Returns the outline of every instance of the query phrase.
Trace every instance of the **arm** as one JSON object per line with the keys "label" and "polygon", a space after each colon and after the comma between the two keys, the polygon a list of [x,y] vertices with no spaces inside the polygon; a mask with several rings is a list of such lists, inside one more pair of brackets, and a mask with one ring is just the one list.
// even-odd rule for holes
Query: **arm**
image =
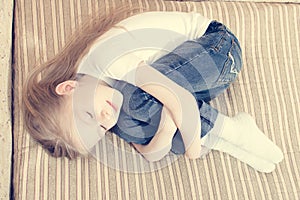
{"label": "arm", "polygon": [[[159,101],[163,103],[166,108],[170,113],[171,117],[182,134],[183,141],[185,145],[186,151],[186,156],[190,158],[198,158],[200,155],[201,144],[200,139],[200,129],[201,131],[200,115],[197,103],[194,97],[191,93],[174,82],[156,70],[146,64],[140,64],[136,71],[134,75],[127,78],[129,78],[128,82],[130,82],[130,78],[134,78],[131,82],[158,99]],[[163,132],[160,133],[163,135]]]}
{"label": "arm", "polygon": [[161,159],[170,151],[173,137],[177,129],[176,125],[175,124],[170,115],[169,111],[164,107],[163,107],[161,116],[161,120],[157,132],[152,139],[149,144],[145,145],[143,145],[132,143],[132,144],[138,152],[142,154],[147,160],[152,162],[157,161]]}

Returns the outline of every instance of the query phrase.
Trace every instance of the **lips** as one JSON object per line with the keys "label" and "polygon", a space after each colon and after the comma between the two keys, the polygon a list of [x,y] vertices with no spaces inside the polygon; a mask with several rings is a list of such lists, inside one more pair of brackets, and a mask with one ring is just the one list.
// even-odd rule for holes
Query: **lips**
{"label": "lips", "polygon": [[117,113],[117,107],[111,102],[107,100],[106,101]]}

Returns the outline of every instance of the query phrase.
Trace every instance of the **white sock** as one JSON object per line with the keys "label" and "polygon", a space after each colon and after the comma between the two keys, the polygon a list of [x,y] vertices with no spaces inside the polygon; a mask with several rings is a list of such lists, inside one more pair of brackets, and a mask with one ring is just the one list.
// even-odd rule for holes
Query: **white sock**
{"label": "white sock", "polygon": [[[253,118],[249,114],[245,113],[240,113],[232,118],[219,114],[219,117],[223,120],[223,125],[219,133],[212,131],[211,133],[225,141],[226,141],[232,145],[236,146],[235,150],[240,149],[250,153],[257,157],[260,157],[261,159],[275,163],[279,163],[283,158],[283,154],[281,150],[259,130]],[[224,145],[221,145],[218,141],[218,144],[224,148]]]}
{"label": "white sock", "polygon": [[218,119],[216,122],[216,127],[215,127],[207,134],[202,138],[201,139],[202,147],[200,152],[201,158],[205,156],[206,154],[210,152],[211,149],[217,150],[228,154],[247,164],[252,167],[256,170],[267,173],[271,172],[275,169],[275,165],[274,163],[259,157],[250,152],[248,152],[233,144],[217,136],[222,132],[222,127],[219,123],[223,123],[223,120]]}
{"label": "white sock", "polygon": [[275,164],[274,163],[262,158],[255,156],[253,153],[245,151],[245,150],[238,147],[220,138],[219,138],[213,148],[214,150],[218,150],[227,153],[232,156],[245,163],[252,167],[256,170],[261,172],[268,173],[272,172],[275,168]]}

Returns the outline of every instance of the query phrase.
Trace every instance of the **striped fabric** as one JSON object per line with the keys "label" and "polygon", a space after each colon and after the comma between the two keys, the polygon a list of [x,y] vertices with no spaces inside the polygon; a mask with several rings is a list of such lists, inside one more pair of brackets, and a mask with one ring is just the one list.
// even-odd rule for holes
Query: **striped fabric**
{"label": "striped fabric", "polygon": [[[252,1],[246,0],[211,0],[214,1],[224,1],[235,2],[233,1],[240,2],[254,2],[267,3],[265,2],[274,3],[300,3],[300,0],[250,0]],[[198,1],[203,1],[201,0],[193,0],[197,2]]]}
{"label": "striped fabric", "polygon": [[[226,200],[257,199],[296,200],[300,199],[300,84],[300,4],[279,4],[234,2],[187,2],[152,0],[102,0],[96,1],[64,0],[37,0],[27,1],[17,0],[15,9],[14,94],[14,149],[13,192],[15,199],[200,199],[219,199]],[[70,35],[87,16],[96,12],[105,12],[111,7],[116,7],[123,4],[131,7],[136,6],[143,7],[149,10],[159,10],[196,11],[210,18],[216,19],[226,24],[239,37],[243,50],[244,68],[237,81],[222,95],[212,102],[212,106],[216,107],[222,112],[231,116],[240,111],[245,111],[254,116],[259,126],[270,139],[280,146],[284,153],[285,159],[272,173],[268,174],[259,173],[226,154],[214,151],[204,158],[192,161],[182,157],[171,164],[161,169],[145,173],[132,173],[116,170],[101,163],[92,158],[79,159],[71,161],[65,158],[57,159],[48,156],[40,146],[36,144],[24,130],[20,112],[21,101],[20,97],[22,83],[27,74],[35,64],[49,59],[63,47]],[[112,138],[113,142],[121,148],[131,148],[117,138]],[[116,163],[125,161],[111,153],[108,159],[113,159]]]}

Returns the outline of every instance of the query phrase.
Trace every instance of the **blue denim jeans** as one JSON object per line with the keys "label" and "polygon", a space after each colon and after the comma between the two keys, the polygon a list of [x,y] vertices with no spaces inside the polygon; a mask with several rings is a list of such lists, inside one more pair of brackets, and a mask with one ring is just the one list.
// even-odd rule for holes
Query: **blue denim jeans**
{"label": "blue denim jeans", "polygon": [[[197,101],[200,114],[201,124],[201,132],[198,137],[204,137],[213,128],[218,115],[218,111],[210,106],[208,102],[223,92],[236,78],[242,67],[241,50],[238,40],[227,27],[216,21],[212,21],[209,26],[204,35],[197,39],[184,42],[171,52],[152,63],[151,66],[166,76],[192,93]],[[132,142],[140,144],[148,144],[156,133],[160,121],[160,117],[163,105],[155,98],[141,89],[123,81],[114,80],[113,87],[123,93],[124,100],[119,119],[117,123],[112,129],[113,132],[128,142]],[[171,151],[177,154],[183,154],[185,150],[181,134],[178,129],[173,138]]]}

